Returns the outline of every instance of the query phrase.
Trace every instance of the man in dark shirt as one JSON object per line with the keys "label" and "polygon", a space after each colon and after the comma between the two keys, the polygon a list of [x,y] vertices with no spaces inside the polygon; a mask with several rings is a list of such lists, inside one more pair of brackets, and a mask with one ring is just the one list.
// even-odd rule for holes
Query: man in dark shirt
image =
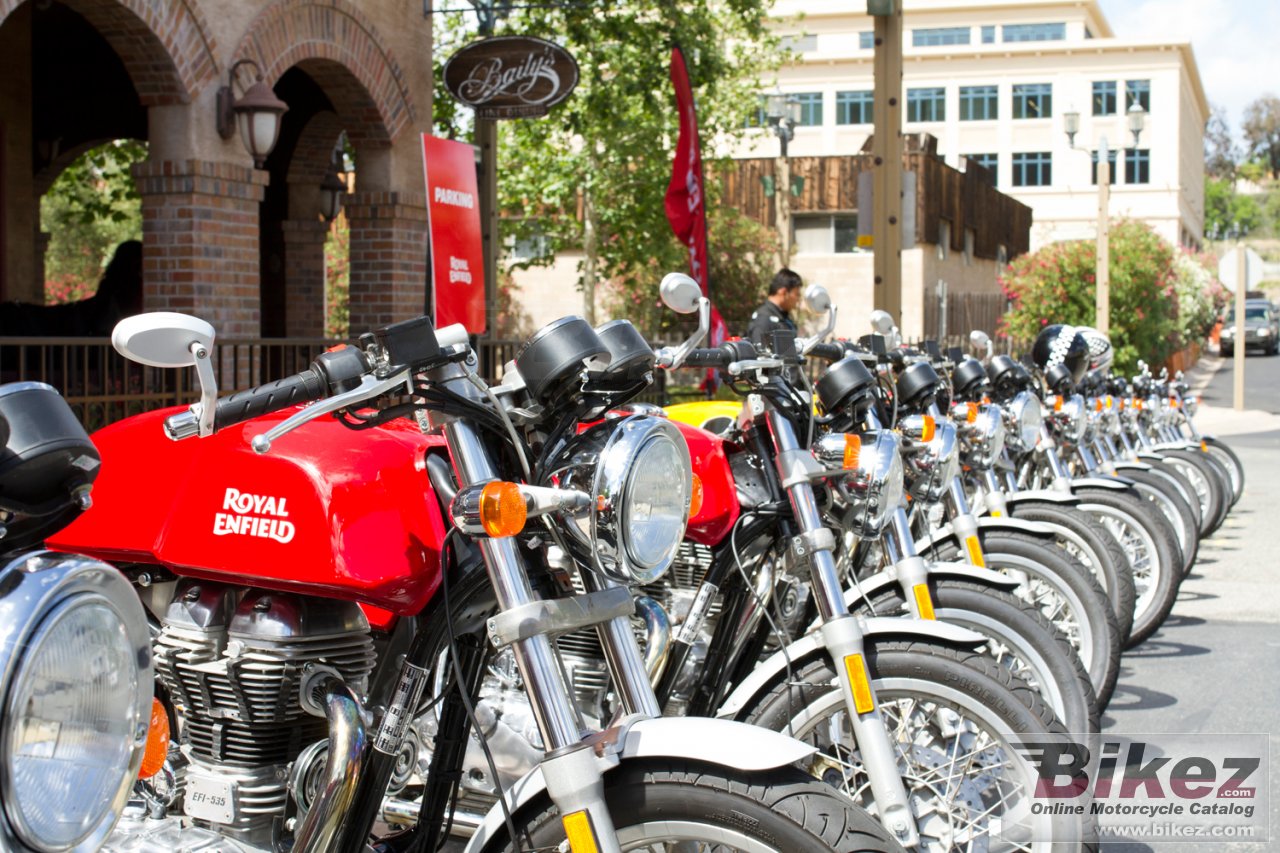
{"label": "man in dark shirt", "polygon": [[767,299],[753,314],[745,335],[757,347],[772,348],[771,332],[781,330],[797,331],[797,326],[789,314],[800,302],[802,281],[800,276],[791,269],[783,268],[776,273],[770,284]]}

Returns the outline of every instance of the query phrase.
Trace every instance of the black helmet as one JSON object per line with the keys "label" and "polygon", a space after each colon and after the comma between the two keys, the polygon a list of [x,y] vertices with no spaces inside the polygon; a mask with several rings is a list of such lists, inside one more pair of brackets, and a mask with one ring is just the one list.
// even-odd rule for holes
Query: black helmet
{"label": "black helmet", "polygon": [[1044,327],[1037,337],[1032,348],[1032,359],[1042,372],[1058,364],[1064,365],[1070,372],[1071,384],[1079,383],[1089,366],[1089,347],[1085,338],[1074,326],[1059,324]]}

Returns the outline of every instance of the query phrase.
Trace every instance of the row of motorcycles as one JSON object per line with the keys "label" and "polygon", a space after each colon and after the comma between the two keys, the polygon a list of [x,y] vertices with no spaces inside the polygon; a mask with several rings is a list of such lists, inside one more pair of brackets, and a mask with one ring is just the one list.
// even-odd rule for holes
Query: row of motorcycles
{"label": "row of motorcycles", "polygon": [[[186,314],[148,313],[121,321],[112,342],[124,357],[159,368],[195,368],[202,399],[190,407],[140,414],[88,436],[53,388],[29,381],[0,387],[0,518],[7,564],[0,573],[0,848],[18,850],[195,853],[469,851],[968,851],[1078,849],[1095,844],[1088,816],[1046,807],[1034,754],[1061,743],[1092,768],[1100,713],[1115,687],[1121,651],[1158,630],[1197,551],[1242,493],[1245,473],[1229,447],[1194,430],[1194,400],[1180,376],[1113,376],[1107,339],[1091,330],[1052,325],[1037,339],[1030,366],[993,352],[985,334],[971,335],[974,354],[902,347],[882,335],[828,342],[837,313],[820,287],[805,299],[827,322],[818,334],[700,348],[711,312],[693,279],[672,273],[659,288],[671,310],[698,316],[698,330],[680,346],[654,350],[627,319],[596,327],[570,316],[539,330],[491,385],[462,327],[433,328],[428,317],[389,326],[322,355],[304,372],[220,399],[211,326]],[[658,370],[712,369],[741,399],[657,407],[639,402]]]}

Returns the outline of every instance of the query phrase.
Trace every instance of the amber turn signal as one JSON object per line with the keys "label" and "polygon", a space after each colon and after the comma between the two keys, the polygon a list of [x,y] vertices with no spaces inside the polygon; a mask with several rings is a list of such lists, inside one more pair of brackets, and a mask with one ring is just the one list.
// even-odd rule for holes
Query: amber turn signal
{"label": "amber turn signal", "polygon": [[160,772],[166,761],[171,738],[169,717],[163,704],[159,699],[153,697],[153,701],[146,743],[139,774],[139,779],[148,779]]}
{"label": "amber turn signal", "polygon": [[922,419],[923,423],[921,434],[921,441],[926,443],[932,441],[936,432],[936,422],[933,416],[929,415],[924,415]]}
{"label": "amber turn signal", "polygon": [[858,467],[861,449],[861,440],[860,436],[852,434],[846,434],[842,465],[845,470],[850,470]]}
{"label": "amber turn signal", "polygon": [[484,485],[482,490],[479,511],[479,520],[486,533],[493,537],[507,537],[516,535],[523,530],[527,517],[526,501],[515,483],[500,481],[494,481]]}
{"label": "amber turn signal", "polygon": [[701,479],[696,473],[692,475],[689,515],[692,518],[697,516],[700,512],[704,502],[704,487]]}

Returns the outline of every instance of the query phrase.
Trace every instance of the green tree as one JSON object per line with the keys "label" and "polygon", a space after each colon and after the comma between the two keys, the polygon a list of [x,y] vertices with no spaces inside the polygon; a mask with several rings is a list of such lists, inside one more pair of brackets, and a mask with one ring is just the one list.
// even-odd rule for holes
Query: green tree
{"label": "green tree", "polygon": [[1219,105],[1212,105],[1211,114],[1205,130],[1204,142],[1205,150],[1205,172],[1210,178],[1229,179],[1234,176],[1239,158],[1239,150],[1233,140],[1225,109]]}
{"label": "green tree", "polygon": [[1258,157],[1264,161],[1272,177],[1280,176],[1280,97],[1268,93],[1256,99],[1246,107],[1244,121],[1242,126],[1243,134],[1249,154]]}
{"label": "green tree", "polygon": [[[711,152],[724,149],[743,130],[743,118],[757,102],[761,75],[781,62],[780,44],[767,27],[767,4],[761,0],[670,2],[640,0],[620,4],[516,7],[498,28],[498,34],[521,33],[551,37],[574,55],[581,72],[576,92],[542,119],[500,122],[499,201],[517,238],[533,236],[535,229],[548,243],[549,253],[529,263],[549,263],[560,250],[579,247],[583,252],[578,284],[584,295],[584,315],[593,320],[597,289],[604,283],[652,294],[662,271],[687,269],[686,255],[669,228],[663,206],[678,122],[669,74],[670,48],[678,41],[683,49],[698,103],[700,133],[707,174],[712,174]],[[459,114],[445,134],[461,129],[469,116]],[[708,186],[708,204],[714,204],[714,186]]]}
{"label": "green tree", "polygon": [[1223,233],[1233,226],[1250,231],[1255,231],[1262,220],[1262,210],[1258,202],[1254,197],[1236,193],[1233,178],[1207,178],[1205,185],[1205,215],[1206,229],[1211,232]]}
{"label": "green tree", "polygon": [[140,199],[130,171],[132,165],[147,157],[146,143],[130,140],[118,140],[86,151],[61,173],[41,199],[41,229],[51,235],[45,258],[45,301],[52,304],[74,301],[89,297],[96,291],[98,279],[118,243],[142,237]]}
{"label": "green tree", "polygon": [[[1139,358],[1159,365],[1183,343],[1178,317],[1177,273],[1175,269],[1175,250],[1145,223],[1123,219],[1110,226],[1110,338],[1116,354],[1116,370],[1125,375],[1133,370]],[[1012,305],[1002,322],[1001,332],[1019,341],[1031,341],[1046,324],[1057,323],[1095,326],[1096,246],[1092,240],[1054,243],[1014,260],[1000,282]]]}

